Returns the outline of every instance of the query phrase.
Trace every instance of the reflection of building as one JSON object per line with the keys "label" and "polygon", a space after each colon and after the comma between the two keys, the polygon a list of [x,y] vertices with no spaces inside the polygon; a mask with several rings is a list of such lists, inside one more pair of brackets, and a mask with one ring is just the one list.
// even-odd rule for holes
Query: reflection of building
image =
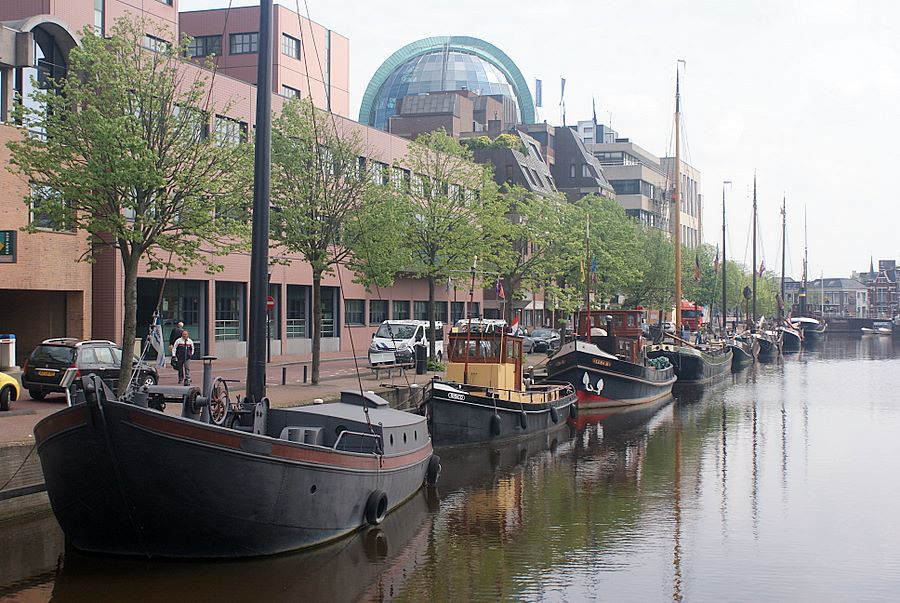
{"label": "reflection of building", "polygon": [[[360,109],[359,122],[384,130],[388,129],[391,116],[397,115],[398,101],[405,97],[445,91],[469,91],[481,96],[500,95],[514,102],[503,104],[503,114],[496,117],[507,123],[534,123],[535,110],[529,89],[519,69],[504,52],[483,40],[461,36],[427,38],[408,44],[391,55],[374,74],[365,92]],[[495,119],[492,114],[486,119]]]}
{"label": "reflection of building", "polygon": [[[23,134],[10,120],[15,93],[27,96],[32,75],[40,82],[65,73],[69,51],[79,43],[76,32],[89,25],[109,34],[113,21],[127,12],[147,20],[149,30],[144,43],[149,48],[170,42],[163,37],[179,33],[178,0],[140,2],[136,0],[71,0],[51,3],[44,0],[0,1],[0,189],[5,193],[0,199],[0,237],[8,229],[16,238],[15,256],[1,257],[4,280],[0,288],[0,332],[18,334],[19,363],[42,338],[63,336],[122,340],[123,307],[123,272],[118,254],[109,249],[98,253],[94,265],[75,261],[89,250],[84,232],[73,232],[62,224],[51,224],[38,208],[22,203],[29,195],[28,183],[8,172],[9,152],[4,143]],[[218,258],[224,269],[213,278],[200,267],[189,267],[184,274],[169,274],[161,295],[162,272],[142,268],[138,278],[138,335],[143,335],[159,298],[162,318],[169,322],[184,321],[200,353],[228,357],[241,356],[246,348],[249,258],[245,253]],[[191,47],[193,55],[222,55],[210,98],[209,115],[203,132],[230,132],[236,137],[247,137],[254,127],[256,90],[255,82],[257,9],[232,9],[226,31],[222,10],[181,15],[183,28],[198,35]],[[346,39],[279,6],[276,13],[275,90],[272,110],[279,111],[288,95],[281,86],[296,86],[320,108],[332,107],[336,113],[347,114],[349,66]],[[323,351],[351,351],[351,334],[357,350],[365,349],[374,326],[389,318],[425,318],[428,293],[423,280],[399,279],[395,285],[373,297],[348,274],[343,274],[343,290],[336,274],[323,279]],[[311,269],[304,261],[276,249],[271,253],[291,263],[272,267],[270,294],[275,299],[272,354],[307,353],[311,347]],[[370,152],[363,160],[368,169],[377,170],[385,187],[409,179],[397,165],[405,157],[408,141],[352,122],[338,114],[335,125],[359,133]],[[463,317],[465,305],[440,288],[437,294],[437,319],[445,321]],[[315,52],[302,53],[302,45],[314,39],[320,55],[329,52],[322,69],[310,69],[311,87],[303,89],[305,60],[314,61]],[[187,61],[182,66],[186,82],[210,75],[201,66]],[[39,228],[35,234],[18,231],[31,223]]]}

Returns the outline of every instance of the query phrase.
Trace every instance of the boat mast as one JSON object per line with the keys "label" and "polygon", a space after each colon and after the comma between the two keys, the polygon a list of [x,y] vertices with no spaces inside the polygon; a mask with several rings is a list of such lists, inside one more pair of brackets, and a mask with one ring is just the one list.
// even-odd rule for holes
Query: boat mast
{"label": "boat mast", "polygon": [[471,269],[471,280],[469,293],[468,312],[468,319],[466,341],[464,356],[464,373],[463,377],[464,385],[468,383],[469,348],[470,346],[472,329],[472,314],[474,294],[474,288],[476,273],[477,257],[475,255]]}
{"label": "boat mast", "polygon": [[590,215],[588,212],[586,224],[586,236],[585,240],[586,248],[585,269],[583,274],[585,289],[585,307],[586,311],[585,334],[585,341],[590,342],[591,317],[590,294]]}
{"label": "boat mast", "polygon": [[784,307],[785,301],[785,272],[786,250],[786,198],[783,197],[783,206],[781,211],[783,220],[782,229],[782,257],[781,274],[780,289],[781,303],[779,306],[779,322],[783,322],[785,315]]}
{"label": "boat mast", "polygon": [[731,185],[731,181],[723,181],[722,208],[722,310],[722,333],[725,334],[726,330],[727,299],[726,278],[726,218],[725,220],[726,212],[725,191],[726,185]]}
{"label": "boat mast", "polygon": [[272,62],[271,57],[271,32],[273,0],[261,0],[260,9],[257,81],[255,151],[250,286],[246,397],[253,402],[260,402],[266,396],[266,324],[268,285],[269,209],[270,199]]}
{"label": "boat mast", "polygon": [[755,330],[757,314],[757,308],[756,304],[757,298],[757,256],[756,252],[757,248],[757,189],[756,174],[754,174],[753,189],[753,201],[752,210],[753,214],[752,225],[752,246],[753,250],[752,257],[752,267],[753,271],[752,278],[752,302],[751,329]]}
{"label": "boat mast", "polygon": [[680,74],[676,63],[676,88],[675,111],[675,141],[674,190],[673,209],[675,215],[674,219],[675,275],[675,329],[676,335],[680,336],[682,323],[682,312],[681,305],[682,297],[681,266],[682,262],[681,253],[681,203],[680,144]]}
{"label": "boat mast", "polygon": [[803,270],[801,286],[799,294],[800,300],[800,316],[807,316],[807,255],[808,250],[807,245],[807,232],[806,209],[804,207],[804,249]]}

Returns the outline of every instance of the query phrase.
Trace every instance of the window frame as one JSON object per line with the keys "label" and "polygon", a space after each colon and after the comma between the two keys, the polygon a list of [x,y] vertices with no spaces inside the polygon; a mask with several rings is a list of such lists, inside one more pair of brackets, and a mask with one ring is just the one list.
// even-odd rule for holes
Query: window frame
{"label": "window frame", "polygon": [[[229,34],[229,54],[233,55],[254,54],[258,53],[259,49],[259,31],[249,31],[247,32],[238,32]],[[235,48],[243,48],[246,46],[250,50],[243,50],[235,51]]]}
{"label": "window frame", "polygon": [[[293,58],[300,61],[302,56],[301,51],[301,40],[282,31],[281,46],[281,53],[286,56]],[[289,50],[293,50],[293,52],[289,52]]]}

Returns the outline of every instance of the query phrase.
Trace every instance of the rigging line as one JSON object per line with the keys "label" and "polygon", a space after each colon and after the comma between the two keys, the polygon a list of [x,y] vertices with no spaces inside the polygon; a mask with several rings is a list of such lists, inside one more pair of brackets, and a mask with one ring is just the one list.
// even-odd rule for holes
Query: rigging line
{"label": "rigging line", "polygon": [[[307,50],[307,45],[303,39],[303,25],[299,5],[299,0],[295,0],[296,13],[301,39],[301,52],[303,56],[308,93],[310,99],[313,130],[315,139],[319,141],[318,126],[318,121],[316,117],[316,109],[312,97],[312,88]],[[304,4],[307,19],[310,24],[310,34],[316,58],[316,64],[323,76],[323,86],[324,84],[324,70],[318,50],[316,39],[312,32],[312,22],[308,3],[304,0]],[[335,136],[339,136],[336,120],[333,112],[329,110],[327,112],[330,118]],[[359,371],[358,361],[354,350],[354,365],[360,384],[361,396],[363,391]],[[321,145],[316,144],[316,150],[317,162],[321,164]],[[375,286],[379,301],[384,301],[380,286],[376,282]],[[405,371],[400,371],[406,383],[408,389],[412,386]],[[363,247],[366,263],[372,264],[367,248]],[[388,324],[389,336],[394,340],[393,330],[389,322]],[[354,216],[359,226],[359,215],[354,211]],[[368,421],[368,410],[365,404],[364,408]],[[340,264],[337,269],[340,276]],[[326,97],[330,94],[326,89]],[[351,347],[353,345],[351,335]]]}
{"label": "rigging line", "polygon": [[213,90],[216,77],[219,67],[219,61],[224,59],[224,47],[226,40],[226,36],[229,16],[232,6],[233,0],[229,0],[225,15],[221,37],[219,55],[213,63],[212,70],[212,74],[206,97],[206,101],[204,105],[204,112],[209,112],[209,106],[212,100]]}

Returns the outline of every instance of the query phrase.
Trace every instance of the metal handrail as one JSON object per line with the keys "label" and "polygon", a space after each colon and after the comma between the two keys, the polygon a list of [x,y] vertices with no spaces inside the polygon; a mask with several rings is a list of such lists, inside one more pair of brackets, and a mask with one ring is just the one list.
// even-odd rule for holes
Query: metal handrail
{"label": "metal handrail", "polygon": [[374,454],[378,454],[378,451],[382,450],[381,441],[381,436],[377,434],[344,430],[339,435],[333,446],[334,451],[339,449],[339,445],[344,435],[349,434],[355,436],[367,437],[376,440],[376,445]]}

